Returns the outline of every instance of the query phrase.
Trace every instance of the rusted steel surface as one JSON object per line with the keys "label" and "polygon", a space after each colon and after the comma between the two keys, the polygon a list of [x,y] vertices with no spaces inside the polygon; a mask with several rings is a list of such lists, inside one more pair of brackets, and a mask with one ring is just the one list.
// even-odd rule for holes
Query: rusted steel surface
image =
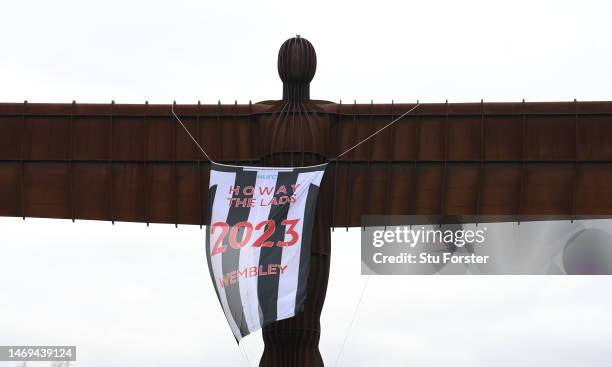
{"label": "rusted steel surface", "polygon": [[[566,102],[560,103],[461,103],[423,104],[416,112],[330,165],[327,175],[333,182],[333,198],[329,204],[333,227],[359,226],[361,214],[397,214],[466,215],[509,214],[513,215],[550,214],[573,216],[588,215],[612,215],[612,102]],[[206,224],[208,163],[171,116],[170,105],[66,104],[0,103],[0,216],[64,218],[187,224]],[[322,157],[333,158],[410,108],[413,104],[339,104],[323,101],[293,102],[268,101],[256,104],[177,105],[176,110],[190,130],[216,161],[249,165],[265,165],[272,152],[263,151],[262,147],[275,146],[275,151],[287,156],[281,160],[295,166],[319,162]]]}
{"label": "rusted steel surface", "polygon": [[[427,104],[421,106],[415,115],[408,117],[343,158],[337,173],[336,205],[333,211],[334,226],[359,226],[361,214],[424,214],[443,217],[462,215],[487,216],[499,214],[521,216],[556,215],[572,218],[583,216],[611,216],[612,210],[612,102],[569,102],[565,103],[499,103]],[[393,117],[407,111],[411,105],[337,105],[335,111],[339,119],[337,152],[342,151],[382,126]]]}

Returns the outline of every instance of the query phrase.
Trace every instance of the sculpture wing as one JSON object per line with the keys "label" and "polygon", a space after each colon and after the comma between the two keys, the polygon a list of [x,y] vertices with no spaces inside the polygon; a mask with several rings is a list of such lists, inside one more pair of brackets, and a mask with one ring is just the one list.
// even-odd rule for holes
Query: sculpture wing
{"label": "sculpture wing", "polygon": [[[0,107],[0,216],[35,217],[186,224],[204,224],[207,220],[206,213],[210,164],[171,115],[171,105],[85,104],[52,104],[2,103]],[[180,105],[175,109],[195,137],[210,150],[209,154],[216,160],[236,163],[253,159],[256,142],[249,138],[253,125],[250,117],[257,107],[250,105]]]}
{"label": "sculpture wing", "polygon": [[[423,104],[420,108],[330,165],[328,173],[334,193],[331,207],[333,227],[353,227],[361,225],[361,215],[422,214],[436,216],[442,221],[451,216],[464,215],[467,221],[485,221],[493,215],[511,215],[515,217],[556,216],[571,218],[582,216],[599,217],[612,215],[612,102],[571,102],[567,103],[489,103]],[[332,156],[339,154],[414,106],[409,104],[377,105],[338,105]]]}

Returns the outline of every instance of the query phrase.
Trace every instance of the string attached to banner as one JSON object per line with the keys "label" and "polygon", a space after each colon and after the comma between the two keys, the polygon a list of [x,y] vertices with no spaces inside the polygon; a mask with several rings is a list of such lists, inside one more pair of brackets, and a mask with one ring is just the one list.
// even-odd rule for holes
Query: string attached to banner
{"label": "string attached to banner", "polygon": [[336,157],[328,160],[329,162],[338,160],[339,158],[348,153],[367,141],[375,136],[398,121],[405,117],[414,111],[421,105],[418,101],[415,106],[401,115],[384,126],[364,139],[343,152]]}
{"label": "string attached to banner", "polygon": [[[381,128],[370,135],[356,144],[352,146],[334,158],[328,159],[326,163],[337,161],[341,157],[355,149],[367,141],[371,139],[386,129],[402,119],[414,111],[421,105],[417,101],[416,105],[398,117],[394,119]],[[181,120],[174,110],[174,102],[171,110],[173,115],[191,139],[196,145],[207,159],[212,163],[218,163],[212,160],[209,155],[202,147],[198,142],[193,136],[185,125]]]}
{"label": "string attached to banner", "polygon": [[215,163],[201,146],[198,142],[193,136],[175,112],[174,109],[174,102],[172,105],[172,110],[171,108],[172,113],[179,123],[183,128],[188,135],[193,141],[204,155],[210,162]]}

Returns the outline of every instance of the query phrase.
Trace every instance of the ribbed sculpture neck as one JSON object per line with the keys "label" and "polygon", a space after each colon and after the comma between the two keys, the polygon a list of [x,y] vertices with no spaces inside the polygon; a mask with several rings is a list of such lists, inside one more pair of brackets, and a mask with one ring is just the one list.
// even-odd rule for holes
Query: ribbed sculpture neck
{"label": "ribbed sculpture neck", "polygon": [[304,101],[310,99],[310,88],[309,84],[303,85],[305,84],[293,84],[283,83],[283,100],[290,101]]}
{"label": "ribbed sculpture neck", "polygon": [[283,100],[290,101],[302,101],[310,99],[310,84],[316,71],[316,53],[311,43],[298,35],[296,37],[289,39],[283,43],[279,51],[278,58],[278,69],[279,75],[283,83]]}

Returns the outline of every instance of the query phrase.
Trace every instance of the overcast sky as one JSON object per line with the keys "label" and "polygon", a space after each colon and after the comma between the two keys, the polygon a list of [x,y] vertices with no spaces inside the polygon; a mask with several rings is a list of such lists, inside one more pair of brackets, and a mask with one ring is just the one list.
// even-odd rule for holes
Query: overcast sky
{"label": "overcast sky", "polygon": [[[115,102],[188,103],[244,102],[280,98],[282,90],[276,67],[277,50],[284,40],[298,33],[312,42],[317,52],[318,70],[311,87],[311,98],[348,102],[428,101],[463,101],[610,100],[612,80],[612,4],[608,1],[348,1],[344,2],[168,1],[60,1],[3,1],[1,9],[0,101],[9,102]],[[203,231],[196,227],[93,222],[0,218],[0,345],[29,344],[78,345],[79,367],[136,366],[247,366],[216,299],[205,263]],[[388,276],[371,278],[338,366],[527,366],[609,366],[612,359],[611,277],[428,277]],[[334,231],[331,277],[322,323],[321,349],[327,366],[334,366],[364,282],[359,265],[359,230]],[[259,333],[244,339],[244,350],[255,367],[263,347]]]}

